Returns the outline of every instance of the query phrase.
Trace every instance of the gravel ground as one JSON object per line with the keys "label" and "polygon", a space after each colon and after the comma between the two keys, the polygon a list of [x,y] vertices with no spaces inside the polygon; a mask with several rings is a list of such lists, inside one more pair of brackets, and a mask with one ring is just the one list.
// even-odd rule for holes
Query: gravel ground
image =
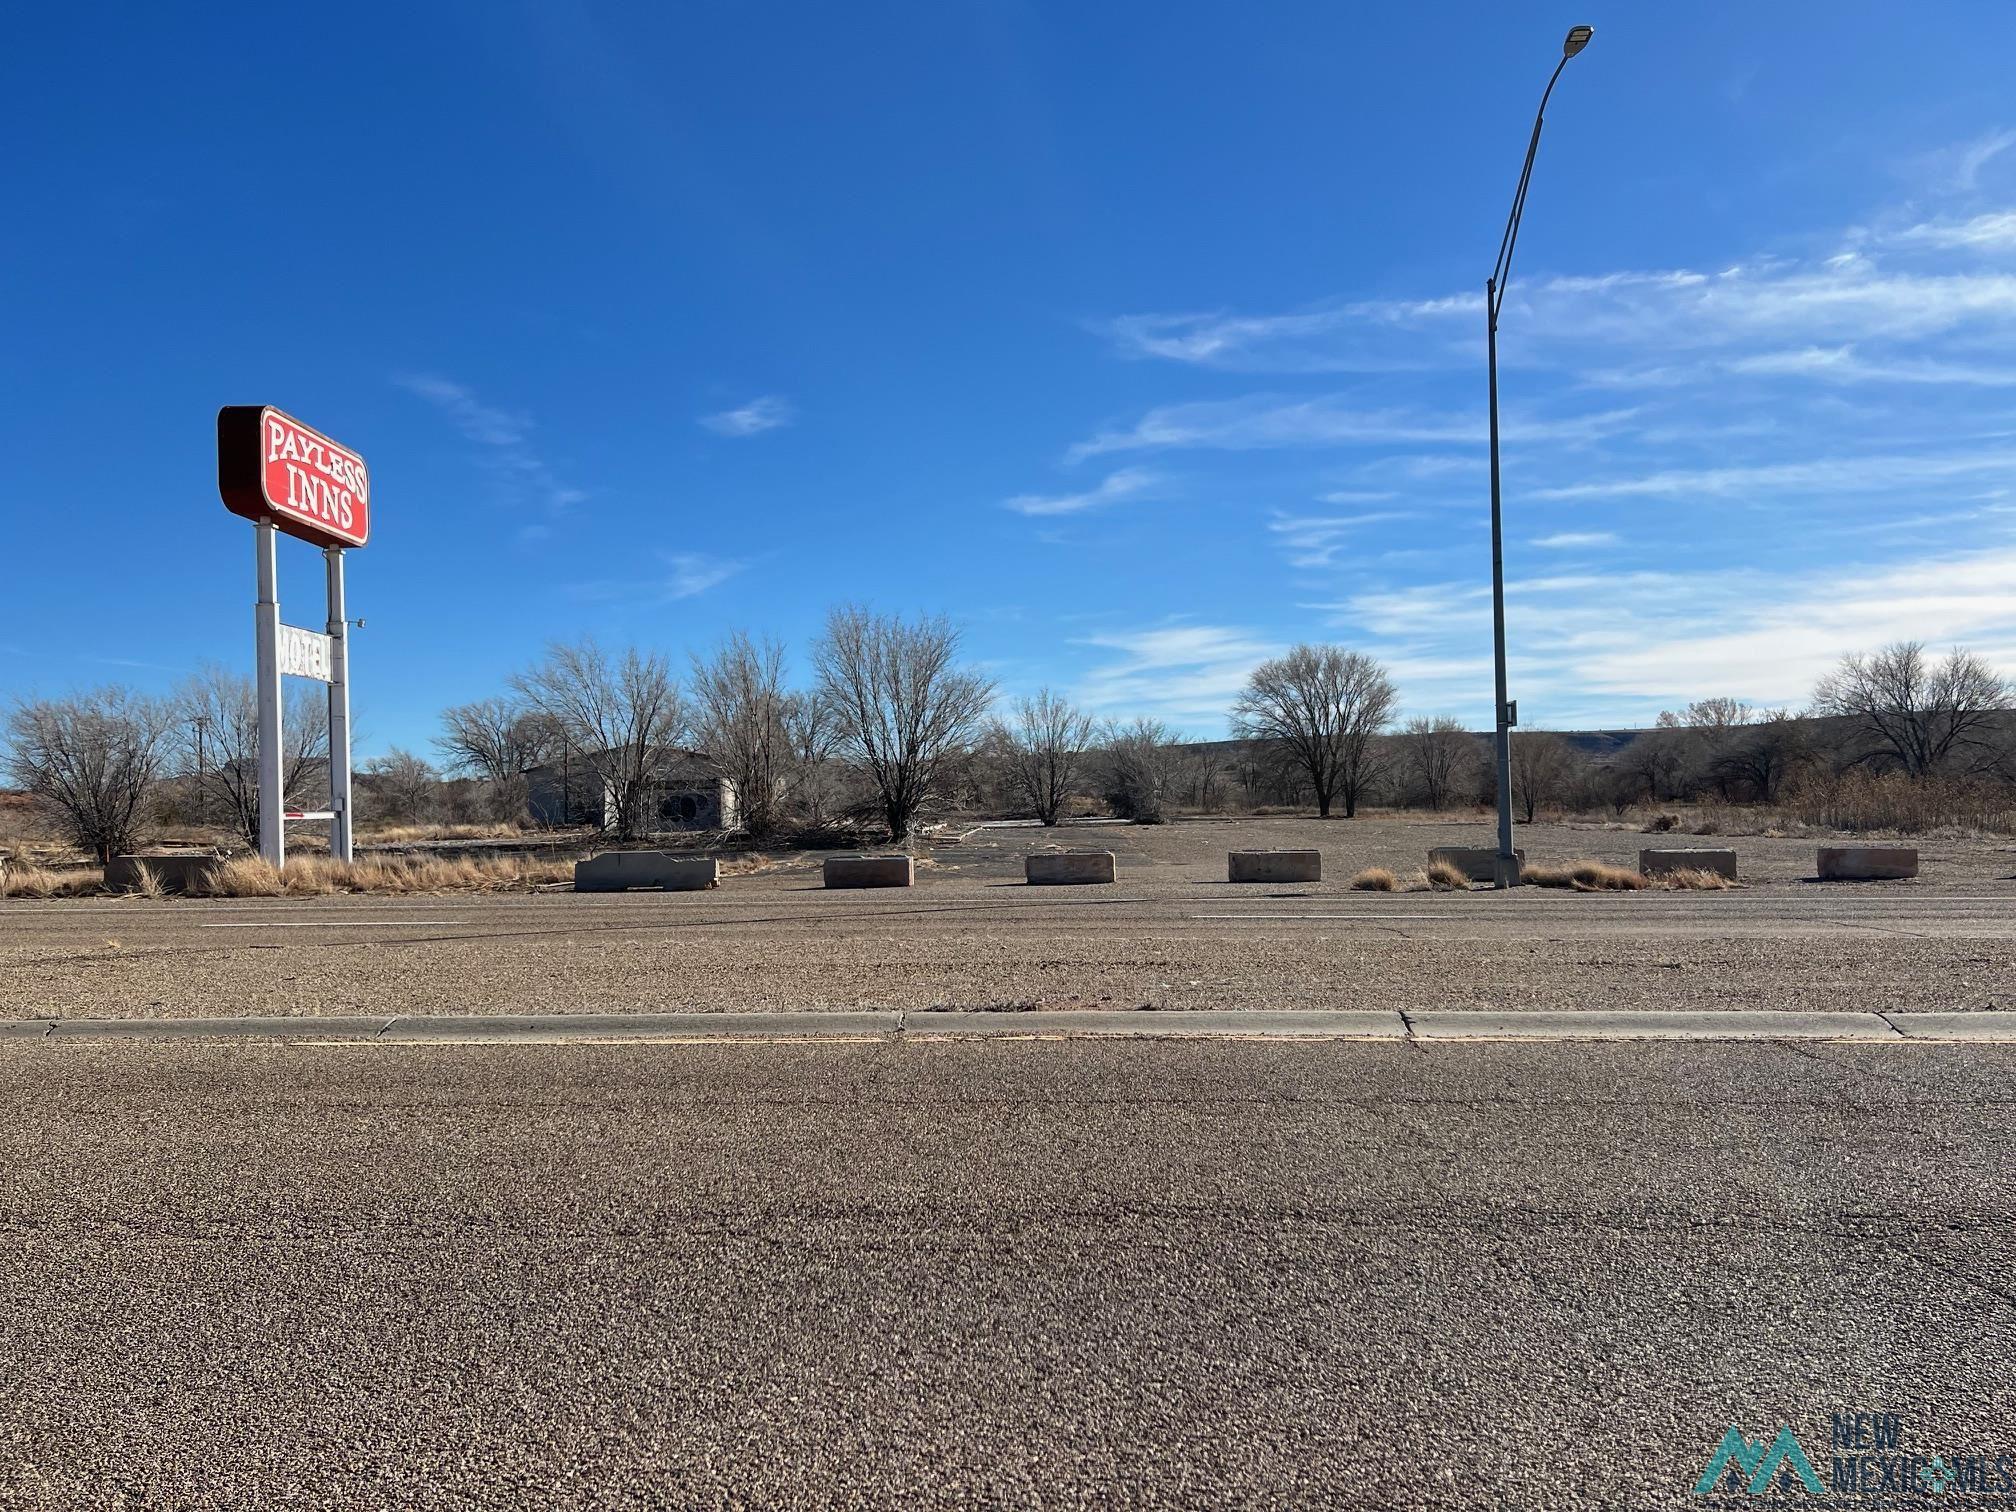
{"label": "gravel ground", "polygon": [[1829,1413],[1900,1412],[1909,1448],[1996,1454],[2016,1449],[2009,1171],[2016,1162],[2016,1050],[1917,1046],[1061,1044],[483,1048],[0,1044],[0,1507],[766,1507],[1021,1506],[1680,1508],[1726,1427],[1758,1437],[1791,1423],[1825,1472]]}
{"label": "gravel ground", "polygon": [[[219,901],[111,899],[0,902],[0,1013],[10,1017],[199,1016],[230,1012],[368,1014],[895,1008],[1718,1008],[1940,1010],[2016,1007],[2016,859],[1997,846],[1942,842],[1923,846],[1923,876],[1913,883],[1814,884],[1812,840],[1734,839],[1747,884],[1735,893],[1584,895],[1529,888],[1508,894],[1352,893],[1346,884],[1359,862],[1401,865],[1477,827],[1374,821],[1244,820],[1141,827],[985,830],[923,853],[915,889],[828,893],[818,886],[818,856],[791,856],[706,894],[527,895]],[[1027,889],[1018,879],[1024,853],[1057,842],[1116,850],[1122,879],[1113,887]],[[1325,849],[1327,881],[1309,886],[1232,886],[1223,881],[1225,849],[1315,845]],[[1537,826],[1523,834],[1530,856],[1635,860],[1640,834]]]}

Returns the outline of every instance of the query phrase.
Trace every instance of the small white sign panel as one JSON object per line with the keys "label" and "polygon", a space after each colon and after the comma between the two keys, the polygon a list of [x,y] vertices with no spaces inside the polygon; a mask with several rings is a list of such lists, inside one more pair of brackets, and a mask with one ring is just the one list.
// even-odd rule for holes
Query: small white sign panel
{"label": "small white sign panel", "polygon": [[278,650],[279,670],[284,675],[303,677],[326,683],[332,682],[332,640],[330,636],[282,623],[278,628]]}

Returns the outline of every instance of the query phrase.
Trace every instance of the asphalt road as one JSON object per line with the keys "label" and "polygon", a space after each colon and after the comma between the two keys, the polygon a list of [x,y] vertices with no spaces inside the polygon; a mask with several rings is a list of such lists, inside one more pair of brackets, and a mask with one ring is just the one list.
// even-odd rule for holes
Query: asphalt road
{"label": "asphalt road", "polygon": [[1159,877],[1107,887],[1034,889],[988,876],[926,873],[915,890],[824,892],[807,873],[731,878],[717,893],[316,898],[230,901],[111,899],[0,902],[0,1017],[205,1016],[213,1014],[429,1014],[891,1008],[1389,1009],[1398,1006],[1469,1010],[1610,1008],[1941,1011],[2016,1008],[2016,886],[2005,880],[1821,886],[1786,880],[1729,893],[1581,895],[1530,889],[1507,893],[1366,895],[1341,886],[1259,888]]}
{"label": "asphalt road", "polygon": [[0,1044],[0,1506],[684,1506],[1679,1507],[1729,1425],[1757,1438],[1790,1423],[1824,1468],[1830,1412],[1895,1411],[1910,1448],[2014,1451],[2016,1048],[1924,1045],[1024,1042],[521,1047],[92,1042]]}

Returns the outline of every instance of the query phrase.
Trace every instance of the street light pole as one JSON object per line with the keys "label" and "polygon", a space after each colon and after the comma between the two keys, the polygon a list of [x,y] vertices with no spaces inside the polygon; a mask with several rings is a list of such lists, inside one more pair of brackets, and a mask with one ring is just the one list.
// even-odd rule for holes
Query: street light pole
{"label": "street light pole", "polygon": [[1498,257],[1486,286],[1487,344],[1495,692],[1495,747],[1498,807],[1498,846],[1493,871],[1496,889],[1519,885],[1520,869],[1514,844],[1511,784],[1511,730],[1516,720],[1515,705],[1509,700],[1505,625],[1499,413],[1497,369],[1497,334],[1499,317],[1549,96],[1567,61],[1582,50],[1593,35],[1592,27],[1581,25],[1571,28],[1564,42],[1562,56],[1542,96]]}

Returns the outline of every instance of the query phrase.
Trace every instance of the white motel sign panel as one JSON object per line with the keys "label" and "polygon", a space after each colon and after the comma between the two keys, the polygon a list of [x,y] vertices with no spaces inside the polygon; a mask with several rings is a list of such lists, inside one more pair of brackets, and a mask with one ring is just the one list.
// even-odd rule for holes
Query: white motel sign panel
{"label": "white motel sign panel", "polygon": [[282,623],[279,627],[278,644],[279,670],[282,675],[312,679],[325,683],[332,682],[332,655],[333,637]]}

